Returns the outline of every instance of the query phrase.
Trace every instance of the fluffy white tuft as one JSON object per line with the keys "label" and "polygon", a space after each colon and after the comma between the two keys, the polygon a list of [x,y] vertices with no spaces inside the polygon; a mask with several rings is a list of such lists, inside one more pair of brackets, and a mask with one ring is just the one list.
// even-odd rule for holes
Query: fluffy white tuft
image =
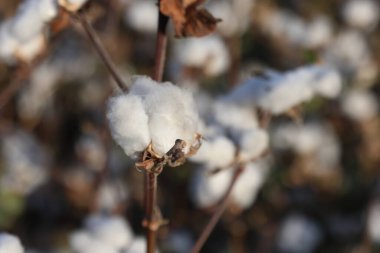
{"label": "fluffy white tuft", "polygon": [[124,18],[124,22],[129,26],[138,31],[145,33],[154,33],[157,29],[158,15],[157,6],[150,1],[144,0],[138,1],[132,1],[125,11]]}
{"label": "fluffy white tuft", "polygon": [[377,115],[379,108],[378,102],[376,98],[373,94],[368,91],[362,90],[351,90],[343,96],[341,104],[342,109],[345,114],[352,119],[356,121],[364,121],[369,120],[373,118]]}
{"label": "fluffy white tuft", "polygon": [[370,29],[375,27],[379,20],[379,6],[375,1],[371,0],[351,0],[346,2],[343,9],[343,16],[346,22],[351,26],[364,29]]}
{"label": "fluffy white tuft", "polygon": [[69,238],[71,248],[76,252],[79,253],[118,253],[118,250],[114,247],[103,242],[98,240],[98,239],[93,237],[90,233],[84,230],[80,230],[75,232],[70,235],[70,240]]}
{"label": "fluffy white tuft", "polygon": [[269,142],[269,138],[268,133],[264,130],[256,128],[246,131],[242,132],[239,139],[239,157],[240,161],[242,161],[246,162],[259,157],[268,148]]}
{"label": "fluffy white tuft", "polygon": [[128,156],[132,156],[136,152],[144,150],[148,145],[150,141],[150,136],[148,124],[148,117],[145,111],[143,103],[141,98],[130,94],[126,95],[124,94],[111,98],[108,103],[108,110],[107,117],[110,123],[111,133],[116,142],[122,147]]}
{"label": "fluffy white tuft", "polygon": [[7,233],[0,233],[0,253],[23,253],[24,251],[24,250],[19,239],[15,236]]}

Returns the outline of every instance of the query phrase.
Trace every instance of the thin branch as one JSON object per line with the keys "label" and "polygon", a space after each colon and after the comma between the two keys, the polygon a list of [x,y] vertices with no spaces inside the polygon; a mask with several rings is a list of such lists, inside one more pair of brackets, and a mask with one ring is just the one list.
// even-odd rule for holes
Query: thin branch
{"label": "thin branch", "polygon": [[125,92],[128,92],[128,86],[125,84],[117,70],[115,65],[103,45],[92,26],[91,25],[88,21],[84,13],[79,12],[75,14],[72,14],[79,22],[83,28],[90,41],[94,47],[113,78],[117,84],[120,89]]}
{"label": "thin branch", "polygon": [[155,66],[153,79],[157,81],[162,81],[163,74],[164,70],[166,56],[167,40],[166,29],[168,21],[168,17],[164,15],[159,11],[158,24],[158,31],[156,41],[156,45]]}
{"label": "thin branch", "polygon": [[230,183],[226,192],[222,198],[216,212],[214,213],[209,222],[204,229],[198,239],[191,252],[192,253],[199,253],[202,248],[209,237],[212,231],[220,219],[226,208],[228,203],[229,197],[235,184],[245,168],[242,166],[238,166],[240,167],[236,168]]}

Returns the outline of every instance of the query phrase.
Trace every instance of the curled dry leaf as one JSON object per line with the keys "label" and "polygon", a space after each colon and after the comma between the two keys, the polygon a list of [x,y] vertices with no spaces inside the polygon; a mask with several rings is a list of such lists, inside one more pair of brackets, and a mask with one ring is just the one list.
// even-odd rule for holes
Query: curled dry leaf
{"label": "curled dry leaf", "polygon": [[171,17],[175,27],[175,33],[177,37],[192,37],[190,36],[199,37],[204,36],[215,31],[217,23],[221,21],[221,19],[216,18],[204,8],[198,8],[198,6],[202,4],[205,0],[160,0],[160,11],[165,15]]}

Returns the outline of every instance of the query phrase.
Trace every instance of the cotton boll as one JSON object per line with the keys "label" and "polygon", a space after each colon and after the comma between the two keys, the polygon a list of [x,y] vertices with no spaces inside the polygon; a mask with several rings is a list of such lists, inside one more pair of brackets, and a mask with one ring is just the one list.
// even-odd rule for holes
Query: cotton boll
{"label": "cotton boll", "polygon": [[199,119],[191,93],[168,82],[159,84],[149,78],[143,77],[137,77],[133,83],[131,93],[142,97],[145,110],[149,118],[149,128],[153,149],[158,154],[161,156],[170,150],[174,145],[176,140],[179,139],[184,140],[187,144],[187,149],[191,146],[195,140],[195,135],[198,130]]}
{"label": "cotton boll", "polygon": [[373,118],[378,114],[379,106],[376,98],[373,94],[368,91],[364,90],[351,90],[343,96],[341,103],[342,110],[347,116],[354,120],[359,122],[369,120]]}
{"label": "cotton boll", "polygon": [[150,1],[142,0],[144,1],[132,1],[130,5],[127,8],[124,15],[124,22],[129,26],[138,31],[145,33],[153,33],[157,31],[158,13],[157,6]]}
{"label": "cotton boll", "polygon": [[380,244],[380,202],[379,200],[375,200],[370,206],[369,208],[369,212],[367,218],[367,231],[372,241],[377,244]]}
{"label": "cotton boll", "polygon": [[205,208],[213,205],[217,203],[221,198],[226,191],[230,182],[232,178],[232,170],[229,169],[223,170],[215,174],[211,175],[207,172],[210,169],[200,168],[194,173],[192,180],[191,187],[191,196],[196,205],[201,208]]}
{"label": "cotton boll", "polygon": [[77,253],[118,253],[118,250],[114,247],[102,241],[100,241],[96,238],[94,238],[91,234],[86,231],[76,231],[70,235],[70,244],[72,249]]}
{"label": "cotton boll", "polygon": [[41,53],[46,46],[46,42],[45,38],[43,34],[38,34],[34,37],[33,37],[21,44],[19,46],[16,50],[15,54],[18,59],[24,62],[28,62],[32,61],[35,57]]}
{"label": "cotton boll", "polygon": [[236,14],[234,12],[231,2],[227,1],[214,1],[209,4],[208,9],[214,16],[220,18],[222,21],[218,24],[217,28],[219,32],[225,36],[232,36],[235,34],[239,33],[240,24],[246,22],[242,20],[237,18]]}
{"label": "cotton boll", "polygon": [[104,146],[98,136],[94,135],[87,134],[80,137],[75,146],[76,152],[78,156],[87,166],[96,171],[101,171],[106,165],[107,158],[107,154]]}
{"label": "cotton boll", "polygon": [[222,126],[228,129],[237,130],[241,130],[250,129],[258,126],[257,118],[255,112],[251,106],[247,105],[241,105],[236,103],[232,103],[220,100],[215,103],[214,112],[214,117],[216,122]]}
{"label": "cotton boll", "polygon": [[7,233],[0,233],[0,253],[23,253],[24,251],[24,250],[19,239],[17,237]]}
{"label": "cotton boll", "polygon": [[237,204],[240,208],[245,209],[250,207],[254,201],[261,187],[265,180],[267,173],[267,168],[258,164],[254,163],[250,163],[245,166],[245,168],[243,172],[238,179],[232,191],[231,196],[235,204]]}
{"label": "cotton boll", "polygon": [[234,144],[227,138],[223,136],[216,136],[209,138],[206,137],[206,140],[202,142],[202,145],[198,151],[197,154],[190,158],[192,161],[206,163],[207,167],[214,168],[224,168],[229,165],[234,161],[236,149]]}
{"label": "cotton boll", "polygon": [[114,180],[105,183],[100,186],[97,202],[98,209],[104,211],[111,211],[116,209],[120,203],[124,203],[126,199],[128,194],[127,190],[123,184],[119,181]]}
{"label": "cotton boll", "polygon": [[[146,244],[147,246],[146,239],[143,237],[138,237],[134,238],[130,245],[126,249],[121,252],[125,253],[145,253],[146,251]],[[156,253],[160,252],[157,250],[156,250]]]}
{"label": "cotton boll", "polygon": [[34,2],[36,2],[36,11],[43,22],[48,22],[50,21],[57,16],[58,12],[58,7],[56,1],[57,0],[34,0]]}
{"label": "cotton boll", "polygon": [[322,238],[322,234],[321,230],[316,223],[309,219],[301,215],[294,214],[287,217],[283,223],[281,227],[278,235],[277,244],[278,250],[285,253],[289,252],[296,253],[309,253],[313,252],[320,242]]}
{"label": "cotton boll", "polygon": [[218,75],[224,72],[229,67],[230,63],[230,58],[227,47],[220,37],[218,37],[215,35],[211,35],[205,37],[193,39],[191,38],[182,40],[177,42],[175,49],[175,55],[177,55],[180,63],[186,66],[199,68],[203,69],[207,75],[213,76]]}
{"label": "cotton boll", "polygon": [[303,45],[307,48],[317,48],[325,45],[331,40],[333,32],[331,26],[332,28],[332,25],[330,21],[327,17],[323,16],[321,16],[312,20],[312,22],[308,24],[308,25],[305,38],[305,45]]}
{"label": "cotton boll", "polygon": [[248,161],[259,157],[268,148],[269,142],[269,138],[268,134],[265,130],[259,129],[255,129],[247,130],[242,133],[239,139],[239,160],[242,161]]}
{"label": "cotton boll", "polygon": [[312,82],[312,87],[316,93],[324,97],[330,98],[334,98],[338,96],[340,94],[342,87],[342,78],[338,71],[334,69],[325,67],[314,67],[315,71],[315,75],[314,82]]}
{"label": "cotton boll", "polygon": [[0,179],[0,186],[12,191],[22,194],[27,194],[46,181],[48,174],[47,170],[49,163],[48,155],[45,150],[32,135],[21,131],[15,131],[1,138],[1,146],[3,166],[3,173]]}
{"label": "cotton boll", "polygon": [[379,18],[379,8],[378,4],[374,1],[370,0],[351,0],[346,2],[343,8],[343,16],[346,22],[351,26],[368,30],[375,27],[377,25]]}
{"label": "cotton boll", "polygon": [[88,217],[86,221],[86,228],[94,238],[119,250],[126,247],[132,240],[133,235],[130,227],[122,217],[114,216],[109,216],[93,215]]}
{"label": "cotton boll", "polygon": [[134,95],[122,95],[124,94],[111,98],[108,103],[108,110],[107,117],[109,121],[112,136],[115,140],[124,150],[127,155],[131,156],[138,152],[142,151],[147,147],[150,142],[150,136],[148,124],[148,117],[145,111],[141,98]]}
{"label": "cotton boll", "polygon": [[19,47],[19,43],[16,38],[11,35],[9,29],[10,31],[10,26],[11,22],[9,21],[5,21],[7,22],[2,23],[0,27],[0,56],[1,60],[10,65],[14,65],[17,61],[15,57],[15,52],[18,47]]}

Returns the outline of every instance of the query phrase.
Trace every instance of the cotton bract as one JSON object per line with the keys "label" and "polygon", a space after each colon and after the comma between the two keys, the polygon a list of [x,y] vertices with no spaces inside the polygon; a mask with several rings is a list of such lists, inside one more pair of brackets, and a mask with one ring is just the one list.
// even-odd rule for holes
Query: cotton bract
{"label": "cotton bract", "polygon": [[107,117],[109,119],[111,131],[113,137],[129,156],[142,151],[151,143],[153,150],[157,155],[162,156],[166,154],[174,145],[176,140],[180,139],[186,142],[185,153],[194,144],[199,122],[198,116],[192,95],[187,91],[175,86],[168,82],[160,84],[147,77],[137,77],[134,80],[129,94],[117,96],[109,100]]}

